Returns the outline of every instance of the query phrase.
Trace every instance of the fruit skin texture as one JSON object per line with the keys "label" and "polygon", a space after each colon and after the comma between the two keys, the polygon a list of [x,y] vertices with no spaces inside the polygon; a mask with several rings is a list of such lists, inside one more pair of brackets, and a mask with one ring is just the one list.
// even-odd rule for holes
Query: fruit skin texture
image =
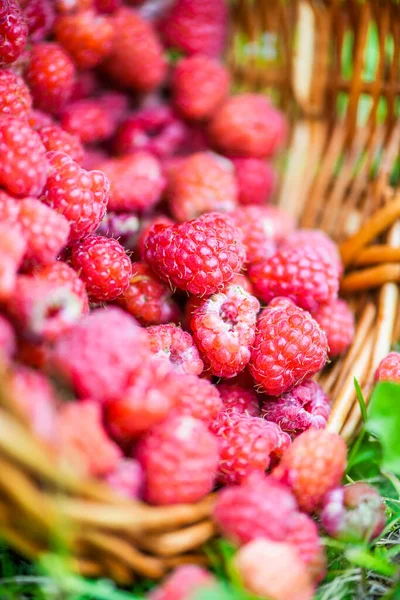
{"label": "fruit skin texture", "polygon": [[231,280],[235,273],[239,272],[243,264],[245,256],[245,251],[241,241],[240,233],[227,216],[217,213],[208,213],[194,220],[180,224],[169,226],[155,225],[148,234],[144,243],[144,255],[145,259],[157,275],[163,280],[195,295],[202,296],[213,294]]}
{"label": "fruit skin texture", "polygon": [[32,100],[30,92],[23,79],[16,73],[11,70],[3,69],[0,72],[0,113],[1,115],[14,117],[20,119],[26,119],[31,109],[32,104]]}
{"label": "fruit skin texture", "polygon": [[326,363],[328,350],[326,337],[314,319],[306,312],[296,306],[289,300],[285,298],[276,298],[262,311],[257,324],[257,330],[249,364],[250,371],[255,380],[269,396],[278,396],[289,391],[305,379],[309,378],[320,370]]}
{"label": "fruit skin texture", "polygon": [[26,241],[22,234],[21,229],[17,226],[6,221],[0,224],[0,301],[6,301],[13,295],[16,283],[17,273],[22,262],[27,246]]}
{"label": "fruit skin texture", "polygon": [[140,465],[137,460],[130,458],[122,458],[118,463],[113,471],[106,476],[106,482],[117,494],[129,498],[138,499],[142,493],[143,481],[143,473]]}
{"label": "fruit skin texture", "polygon": [[55,9],[53,0],[22,0],[21,4],[24,9],[24,16],[27,22],[29,31],[29,37],[32,42],[40,42],[50,33],[53,27],[55,19]]}
{"label": "fruit skin texture", "polygon": [[257,395],[252,388],[245,388],[236,383],[230,384],[219,384],[217,388],[221,396],[223,404],[222,411],[227,412],[244,413],[252,416],[260,417],[260,407]]}
{"label": "fruit skin texture", "polygon": [[323,430],[309,429],[296,438],[283,454],[280,464],[273,472],[273,476],[291,488],[301,509],[311,513],[319,508],[326,493],[338,486],[345,472],[347,455],[347,448],[343,439],[337,434]]}
{"label": "fruit skin texture", "polygon": [[191,503],[199,500],[212,490],[218,461],[218,443],[215,437],[208,431],[206,423],[188,416],[174,416],[155,426],[148,435],[140,441],[137,451],[137,456],[144,469],[146,477],[146,498],[151,504],[164,505],[180,503]]}
{"label": "fruit skin texture", "polygon": [[191,375],[181,376],[183,375],[172,373],[167,380],[167,389],[168,393],[173,400],[174,412],[181,415],[188,415],[207,423],[211,423],[222,409],[222,401],[218,390],[216,386],[206,379]]}
{"label": "fruit skin texture", "polygon": [[72,252],[72,265],[85,283],[88,294],[93,300],[98,302],[114,300],[119,296],[128,288],[131,274],[131,262],[124,249],[117,240],[100,236],[92,235],[73,247]]}
{"label": "fruit skin texture", "polygon": [[234,165],[239,191],[238,202],[242,205],[263,205],[269,200],[274,190],[276,183],[276,173],[272,166],[266,161],[255,158],[233,158],[232,161]]}
{"label": "fruit skin texture", "polygon": [[17,0],[6,0],[4,7],[0,7],[0,67],[14,62],[20,56],[24,49],[27,41],[28,27]]}
{"label": "fruit skin texture", "polygon": [[209,126],[209,134],[211,141],[221,152],[233,157],[267,158],[275,154],[284,141],[286,130],[286,123],[282,113],[273,107],[263,95],[251,94],[240,94],[227,99],[214,114]]}
{"label": "fruit skin texture", "polygon": [[56,125],[49,125],[39,129],[39,134],[43,144],[47,151],[63,152],[69,155],[71,159],[79,163],[84,159],[84,149],[78,137],[68,132]]}
{"label": "fruit skin texture", "polygon": [[322,304],[313,315],[314,319],[317,321],[321,328],[326,333],[329,349],[328,353],[331,358],[335,357],[345,352],[353,340],[355,331],[355,325],[354,316],[349,306],[344,300],[337,299],[326,304]]}
{"label": "fruit skin texture", "polygon": [[329,262],[336,265],[340,276],[343,272],[343,266],[339,250],[337,245],[324,231],[317,229],[297,229],[289,233],[282,242],[279,249],[298,248],[305,245],[310,246],[322,253]]}
{"label": "fruit skin texture", "polygon": [[16,339],[14,330],[11,324],[4,316],[0,314],[0,353],[2,361],[6,361],[10,359],[15,354],[16,348]]}
{"label": "fruit skin texture", "polygon": [[172,573],[167,576],[163,583],[149,593],[148,600],[189,600],[203,588],[207,588],[212,586],[216,583],[214,577],[210,572],[199,566],[188,564],[176,568]]}
{"label": "fruit skin texture", "polygon": [[67,104],[61,114],[60,118],[62,127],[68,132],[79,137],[82,143],[87,144],[101,142],[106,140],[111,137],[115,130],[116,126],[116,122],[114,117],[106,107],[100,98],[84,98]]}
{"label": "fruit skin texture", "polygon": [[188,332],[184,332],[181,328],[173,324],[164,324],[155,326],[148,327],[146,331],[149,338],[149,344],[151,352],[160,360],[167,360],[173,370],[178,373],[185,374],[199,375],[203,370],[204,365],[201,359],[197,348],[192,337]]}
{"label": "fruit skin texture", "polygon": [[235,209],[237,202],[237,187],[231,163],[227,160],[207,152],[193,154],[186,158],[170,178],[168,188],[168,196],[171,212],[177,221],[186,221],[198,217],[204,213],[213,211],[220,212],[229,212]]}
{"label": "fruit skin texture", "polygon": [[43,279],[52,283],[56,286],[61,286],[66,287],[74,293],[76,297],[80,300],[82,313],[87,313],[89,310],[88,298],[84,282],[79,277],[75,271],[67,264],[61,261],[57,261],[34,272],[34,276],[38,278]]}
{"label": "fruit skin texture", "polygon": [[375,380],[380,381],[389,381],[399,383],[400,381],[400,353],[396,352],[390,352],[379,364],[375,374]]}

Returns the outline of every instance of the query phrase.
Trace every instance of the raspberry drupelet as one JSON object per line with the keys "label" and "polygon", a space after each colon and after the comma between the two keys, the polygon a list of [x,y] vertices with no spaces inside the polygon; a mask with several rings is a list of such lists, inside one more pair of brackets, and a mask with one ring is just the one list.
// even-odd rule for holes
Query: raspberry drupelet
{"label": "raspberry drupelet", "polygon": [[236,383],[228,384],[224,383],[217,386],[217,388],[221,396],[223,404],[222,408],[223,412],[227,412],[242,413],[257,417],[260,416],[260,407],[257,395],[252,388],[246,388]]}
{"label": "raspberry drupelet", "polygon": [[203,370],[204,365],[201,359],[197,348],[191,335],[187,332],[183,331],[180,327],[173,324],[165,324],[148,327],[146,330],[149,340],[150,351],[159,359],[168,361],[174,371],[178,373],[185,374],[199,375]]}
{"label": "raspberry drupelet", "polygon": [[253,158],[234,158],[232,161],[235,168],[235,172],[238,184],[238,189],[239,193],[238,198],[239,204],[244,205],[263,205],[269,200],[275,188],[277,176],[274,169],[269,163],[264,160]]}
{"label": "raspberry drupelet", "polygon": [[0,70],[0,116],[9,116],[21,119],[26,119],[31,109],[32,104],[32,100],[30,92],[23,79],[18,74],[11,70],[5,69]]}
{"label": "raspberry drupelet", "polygon": [[87,144],[92,144],[102,142],[110,138],[114,132],[116,127],[116,122],[114,117],[104,105],[100,98],[86,98],[67,104],[63,110],[60,117],[62,127],[68,132],[79,137],[82,143]]}
{"label": "raspberry drupelet", "polygon": [[43,144],[48,152],[49,151],[62,152],[70,156],[72,160],[81,163],[84,157],[84,149],[78,136],[69,133],[57,125],[49,125],[39,129],[38,132]]}
{"label": "raspberry drupelet", "polygon": [[183,376],[173,372],[167,379],[167,392],[172,399],[174,408],[173,411],[177,414],[188,415],[201,420],[207,423],[211,423],[222,409],[222,401],[218,390],[216,386],[206,379],[191,375],[187,375]]}
{"label": "raspberry drupelet", "polygon": [[24,16],[28,24],[29,36],[30,41],[35,43],[40,42],[50,33],[53,27],[55,19],[55,9],[53,0],[22,0],[21,4],[23,8]]}
{"label": "raspberry drupelet", "polygon": [[0,8],[0,67],[13,63],[23,52],[27,41],[28,27],[20,6],[18,0],[7,0]]}
{"label": "raspberry drupelet", "polygon": [[345,352],[353,340],[355,331],[355,322],[354,315],[349,306],[343,299],[336,299],[326,304],[321,304],[313,316],[320,326],[322,330],[326,333],[329,349],[329,357],[333,358]]}

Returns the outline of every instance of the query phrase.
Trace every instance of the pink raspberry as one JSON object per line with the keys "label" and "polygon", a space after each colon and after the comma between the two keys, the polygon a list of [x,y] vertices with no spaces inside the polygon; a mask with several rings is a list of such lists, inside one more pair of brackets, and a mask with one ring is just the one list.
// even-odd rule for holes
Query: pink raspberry
{"label": "pink raspberry", "polygon": [[54,120],[51,115],[42,111],[38,109],[32,109],[28,116],[28,122],[31,128],[35,131],[39,131],[43,127],[51,126],[55,124]]}
{"label": "pink raspberry", "polygon": [[84,282],[79,277],[75,271],[67,264],[61,261],[57,261],[40,269],[34,273],[35,277],[51,282],[55,286],[67,287],[80,301],[82,313],[88,313],[89,307],[88,298]]}
{"label": "pink raspberry", "polygon": [[144,259],[145,251],[145,242],[147,237],[149,233],[152,229],[154,225],[164,225],[169,226],[174,224],[174,221],[170,218],[163,214],[157,214],[149,218],[144,217],[141,221],[140,226],[140,230],[139,235],[136,246],[141,258]]}
{"label": "pink raspberry", "polygon": [[198,375],[203,371],[203,362],[200,357],[198,350],[190,334],[184,331],[179,327],[173,324],[165,324],[148,327],[146,330],[149,338],[150,351],[159,359],[167,360],[173,369],[176,373]]}
{"label": "pink raspberry", "polygon": [[16,282],[17,273],[20,267],[25,254],[27,245],[20,228],[16,225],[12,225],[7,222],[0,223],[0,301],[7,301],[14,293]]}
{"label": "pink raspberry", "polygon": [[39,129],[39,134],[43,144],[47,151],[63,152],[71,157],[71,159],[79,163],[84,159],[84,149],[78,136],[69,133],[57,125],[49,125]]}
{"label": "pink raspberry", "polygon": [[146,499],[153,504],[164,505],[180,503],[192,503],[198,501],[212,490],[214,483],[216,470],[218,463],[218,443],[213,434],[209,432],[205,423],[189,416],[173,416],[154,427],[148,435],[142,439],[138,447],[137,456],[144,469],[146,478]]}
{"label": "pink raspberry", "polygon": [[328,349],[326,337],[314,319],[306,312],[294,305],[290,300],[283,298],[278,298],[273,300],[267,308],[263,310],[258,321],[257,330],[249,365],[250,371],[255,380],[264,390],[269,395],[278,396],[288,391],[323,368],[326,362]]}
{"label": "pink raspberry", "polygon": [[16,338],[15,334],[14,329],[8,320],[4,316],[0,314],[0,354],[2,363],[3,365],[3,361],[8,361],[15,354],[16,350]]}
{"label": "pink raspberry", "polygon": [[16,73],[11,70],[3,69],[0,72],[0,115],[9,116],[22,120],[27,118],[32,106],[32,100],[30,92],[23,79]]}
{"label": "pink raspberry", "polygon": [[257,158],[232,158],[235,169],[239,192],[238,200],[240,205],[263,205],[269,200],[275,188],[277,178],[275,170],[269,163]]}
{"label": "pink raspberry", "polygon": [[344,300],[336,299],[326,304],[321,304],[313,316],[327,336],[329,349],[328,354],[332,358],[344,353],[353,341],[355,330],[355,322],[354,315],[349,306]]}
{"label": "pink raspberry", "polygon": [[215,577],[203,568],[196,565],[187,564],[178,567],[164,580],[162,584],[153,589],[148,596],[148,600],[188,600],[195,597],[203,588],[211,588],[216,584]]}
{"label": "pink raspberry", "polygon": [[95,143],[104,141],[111,137],[116,127],[116,122],[114,117],[99,98],[86,98],[71,103],[66,106],[62,112],[61,117],[61,124],[64,129],[71,134],[78,137],[82,143]]}
{"label": "pink raspberry", "polygon": [[0,221],[10,224],[16,225],[18,221],[19,211],[19,201],[5,192],[0,189]]}
{"label": "pink raspberry", "polygon": [[78,72],[75,82],[74,88],[70,98],[70,102],[74,102],[91,96],[95,96],[98,89],[99,85],[95,72],[92,70]]}
{"label": "pink raspberry", "polygon": [[108,211],[99,225],[97,232],[100,235],[112,238],[117,239],[122,246],[127,250],[133,251],[137,248],[140,227],[141,223],[138,217],[134,214],[128,212],[126,213],[116,213]]}
{"label": "pink raspberry", "polygon": [[246,93],[230,97],[219,107],[209,125],[209,132],[210,138],[216,148],[230,156],[261,158],[266,158],[275,154],[283,142],[286,134],[286,122],[282,113],[272,106],[264,95]]}
{"label": "pink raspberry", "polygon": [[293,438],[309,428],[322,429],[326,427],[327,422],[330,412],[330,403],[328,398],[321,387],[315,381],[309,380],[299,384],[290,391],[277,398],[267,396],[262,407],[262,416],[268,420],[276,423],[281,429],[289,434]]}
{"label": "pink raspberry", "polygon": [[81,167],[66,154],[61,152],[49,152],[47,156],[50,164],[50,169],[43,196],[40,200],[67,218],[71,227],[69,242],[75,242],[95,231],[104,215],[107,207],[109,191],[109,183],[105,174],[99,171],[87,171]]}
{"label": "pink raspberry", "polygon": [[231,162],[212,154],[204,152],[191,155],[182,162],[180,168],[176,170],[170,178],[168,188],[168,197],[172,214],[179,221],[186,221],[197,217],[206,212],[231,212],[237,205],[237,187]]}
{"label": "pink raspberry", "polygon": [[400,353],[394,351],[389,353],[386,357],[381,360],[375,373],[375,380],[380,381],[391,381],[396,383],[400,383]]}
{"label": "pink raspberry", "polygon": [[258,300],[246,292],[240,287],[231,285],[226,287],[224,291],[202,301],[198,308],[194,311],[191,321],[191,326],[195,342],[212,374],[221,377],[233,377],[242,370],[250,360],[251,348],[254,341],[257,315],[260,308]]}
{"label": "pink raspberry", "polygon": [[191,375],[184,375],[172,373],[167,380],[167,392],[173,400],[174,412],[183,415],[188,415],[209,423],[216,417],[222,408],[222,401],[218,389],[209,380]]}
{"label": "pink raspberry", "polygon": [[244,261],[245,253],[240,233],[228,217],[218,213],[209,213],[188,222],[169,226],[155,225],[147,236],[144,245],[144,251],[145,259],[160,278],[174,285],[195,295],[203,296],[212,294],[232,279],[234,274],[240,271]]}
{"label": "pink raspberry", "polygon": [[92,300],[98,302],[114,300],[119,296],[128,288],[131,275],[131,262],[124,249],[117,240],[95,235],[88,237],[73,247],[72,252],[72,265],[84,282],[88,293]]}
{"label": "pink raspberry", "polygon": [[32,42],[41,42],[51,31],[53,27],[55,19],[55,9],[53,0],[22,0],[21,3],[24,9],[24,16],[28,24],[29,33],[29,37]]}
{"label": "pink raspberry", "polygon": [[27,39],[28,29],[26,21],[19,4],[18,0],[5,0],[0,7],[0,67],[14,62],[24,51]]}
{"label": "pink raspberry", "polygon": [[325,233],[323,231],[316,229],[298,229],[298,230],[290,232],[288,234],[282,242],[281,249],[294,248],[300,248],[305,245],[310,246],[322,253],[323,253],[328,261],[336,265],[339,273],[341,275],[343,271],[343,267],[341,258],[337,244]]}
{"label": "pink raspberry", "polygon": [[117,494],[128,498],[137,499],[142,495],[143,479],[143,472],[139,462],[137,460],[130,458],[122,458],[118,463],[113,471],[106,476],[106,482]]}
{"label": "pink raspberry", "polygon": [[260,417],[260,408],[257,395],[253,389],[245,388],[238,384],[234,383],[235,384],[219,384],[217,388],[221,396],[223,404],[222,410],[225,412],[241,413],[256,417]]}
{"label": "pink raspberry", "polygon": [[294,514],[290,520],[285,541],[296,547],[299,552],[301,558],[306,565],[314,581],[318,582],[323,579],[326,573],[326,557],[323,544],[318,532],[318,528],[316,522],[306,514],[300,512]]}
{"label": "pink raspberry", "polygon": [[149,358],[148,339],[145,331],[140,328],[132,317],[117,307],[109,307],[102,309],[98,309],[85,316],[67,333],[58,339],[50,354],[50,363],[54,372],[65,379],[74,389],[80,398],[88,397],[101,401],[118,397],[128,386],[132,377]]}
{"label": "pink raspberry", "polygon": [[339,274],[337,265],[328,260],[325,254],[309,246],[283,249],[272,256],[251,266],[249,270],[249,277],[254,286],[256,295],[266,302],[270,302],[274,297],[286,297],[290,299],[303,309],[311,311],[317,309],[319,304],[327,303],[336,299],[339,285]]}

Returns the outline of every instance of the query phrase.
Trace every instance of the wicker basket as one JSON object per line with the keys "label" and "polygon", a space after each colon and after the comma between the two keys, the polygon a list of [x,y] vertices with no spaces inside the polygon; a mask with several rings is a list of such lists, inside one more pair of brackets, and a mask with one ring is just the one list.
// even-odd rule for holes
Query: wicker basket
{"label": "wicker basket", "polygon": [[[328,429],[341,433],[346,440],[350,440],[359,427],[360,414],[354,390],[353,377],[368,391],[376,365],[389,350],[393,340],[398,338],[399,322],[396,318],[400,277],[400,194],[389,186],[389,177],[398,153],[400,125],[395,119],[399,93],[400,4],[387,1],[330,1],[237,0],[231,3],[231,41],[227,59],[237,89],[270,92],[289,116],[291,127],[288,159],[279,190],[279,204],[295,216],[302,227],[321,227],[339,242],[347,270],[342,283],[342,292],[349,297],[357,316],[355,341],[346,355],[328,367],[320,376],[320,381],[334,402]],[[85,575],[110,577],[121,584],[128,584],[138,575],[157,579],[176,564],[207,561],[201,546],[218,533],[210,517],[213,495],[196,504],[165,507],[153,507],[119,498],[99,482],[83,481],[54,463],[9,404],[5,376],[0,402],[0,536],[23,555],[33,558],[49,550],[62,547],[70,558],[70,568]],[[365,55],[369,35],[376,35],[379,42],[379,56],[372,74]],[[342,67],[342,56],[350,52],[352,56],[352,73],[346,73]],[[371,177],[378,158],[379,167]],[[365,113],[360,125],[360,109]]]}

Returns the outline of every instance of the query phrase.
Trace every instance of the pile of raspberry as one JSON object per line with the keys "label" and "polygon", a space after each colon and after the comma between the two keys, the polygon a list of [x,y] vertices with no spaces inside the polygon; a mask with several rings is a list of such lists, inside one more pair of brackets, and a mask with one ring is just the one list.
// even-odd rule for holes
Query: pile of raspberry
{"label": "pile of raspberry", "polygon": [[[227,39],[227,6],[223,0],[174,0],[167,2],[118,0],[6,0],[0,9],[0,350],[7,371],[9,397],[34,432],[59,461],[83,475],[103,479],[120,495],[158,505],[196,502],[218,489],[214,517],[222,533],[242,548],[237,564],[250,591],[279,598],[287,597],[265,586],[248,566],[250,555],[280,556],[280,567],[293,574],[307,599],[324,572],[324,555],[314,516],[323,507],[327,493],[340,486],[346,463],[346,447],[339,437],[326,431],[331,402],[313,378],[330,359],[345,353],[354,335],[353,314],[338,294],[342,266],[336,245],[321,231],[296,229],[291,217],[272,205],[277,176],[272,162],[286,142],[286,119],[263,94],[230,93],[230,76],[220,59]],[[216,585],[213,576],[193,565],[180,568],[150,596],[157,599],[187,598],[194,585]],[[243,550],[257,539],[264,543]]]}

